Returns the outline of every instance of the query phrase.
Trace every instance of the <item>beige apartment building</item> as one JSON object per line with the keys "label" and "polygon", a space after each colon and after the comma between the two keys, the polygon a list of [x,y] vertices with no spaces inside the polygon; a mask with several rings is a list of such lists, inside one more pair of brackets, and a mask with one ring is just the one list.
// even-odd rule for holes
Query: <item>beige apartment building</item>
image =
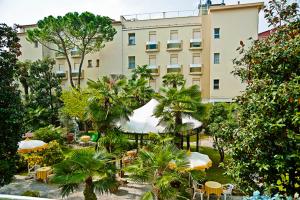
{"label": "beige apartment building", "polygon": [[[105,47],[100,51],[86,56],[84,63],[82,77],[82,86],[84,87],[88,79],[97,80],[99,77],[114,74],[121,74],[129,76],[133,68],[139,65],[147,65],[152,70],[154,78],[149,83],[157,92],[162,85],[162,78],[166,73],[177,72],[182,73],[185,77],[187,86],[195,84],[200,86],[202,98],[204,102],[230,101],[242,91],[245,89],[245,85],[236,77],[231,74],[234,68],[232,60],[238,56],[236,49],[243,40],[247,47],[249,37],[257,39],[258,35],[258,14],[264,3],[250,3],[246,4],[226,5],[222,4],[209,6],[205,5],[199,6],[199,10],[191,11],[185,11],[141,14],[126,16],[121,16],[120,21],[114,21],[113,25],[117,32],[113,41],[106,43]],[[68,66],[65,58],[58,55],[37,43],[29,43],[26,39],[26,30],[35,26],[33,25],[24,25],[20,30],[19,34],[22,54],[19,59],[22,60],[36,60],[48,56],[52,57],[56,59],[56,65],[55,72],[63,77],[63,88],[69,87],[68,72]],[[74,77],[78,71],[79,61],[80,58],[75,49],[71,54]]]}

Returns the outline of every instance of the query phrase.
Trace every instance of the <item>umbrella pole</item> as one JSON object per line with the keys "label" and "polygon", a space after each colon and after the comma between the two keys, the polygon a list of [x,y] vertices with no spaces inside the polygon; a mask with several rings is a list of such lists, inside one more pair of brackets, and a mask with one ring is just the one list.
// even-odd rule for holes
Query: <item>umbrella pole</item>
{"label": "umbrella pole", "polygon": [[187,149],[188,150],[190,150],[190,133],[188,133],[186,137]]}
{"label": "umbrella pole", "polygon": [[196,151],[199,152],[199,131],[197,131],[196,138]]}

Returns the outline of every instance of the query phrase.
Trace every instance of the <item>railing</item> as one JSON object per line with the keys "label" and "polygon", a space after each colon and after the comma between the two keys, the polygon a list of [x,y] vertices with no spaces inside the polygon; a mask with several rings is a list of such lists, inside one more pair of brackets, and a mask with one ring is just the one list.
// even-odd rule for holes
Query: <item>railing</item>
{"label": "railing", "polygon": [[74,57],[80,57],[81,55],[81,51],[77,49],[73,49],[72,51],[71,49],[71,56]]}
{"label": "railing", "polygon": [[189,65],[190,69],[190,74],[201,74],[201,72],[202,64],[191,64]]}
{"label": "railing", "polygon": [[[78,78],[79,71],[77,70],[73,70],[75,71],[71,71],[73,72],[71,73],[73,78],[75,79],[79,79]],[[81,74],[80,79],[83,79],[84,77],[84,70],[81,70]]]}
{"label": "railing", "polygon": [[177,72],[181,72],[181,65],[179,64],[168,64],[167,67],[167,73]]}
{"label": "railing", "polygon": [[20,200],[53,200],[55,199],[44,198],[32,197],[24,196],[12,195],[0,194],[0,199],[5,199]]}
{"label": "railing", "polygon": [[56,76],[63,79],[67,79],[67,71],[56,71]]}
{"label": "railing", "polygon": [[198,49],[202,47],[202,40],[200,39],[191,39],[190,42],[190,49]]}
{"label": "railing", "polygon": [[150,42],[146,42],[146,52],[160,51],[159,50],[160,43],[155,41],[148,41]]}
{"label": "railing", "polygon": [[167,43],[167,50],[181,50],[182,48],[182,40],[168,40]]}
{"label": "railing", "polygon": [[160,67],[157,65],[148,65],[148,67],[147,68],[151,70],[152,75],[159,75],[160,68],[159,70]]}
{"label": "railing", "polygon": [[55,56],[57,59],[61,58],[65,58],[65,55],[63,53],[57,52],[56,51]]}
{"label": "railing", "polygon": [[199,12],[197,8],[196,10],[192,10],[174,11],[161,12],[145,13],[128,15],[124,15],[122,16],[124,20],[129,21],[145,20],[156,19],[170,18],[181,17],[198,16]]}

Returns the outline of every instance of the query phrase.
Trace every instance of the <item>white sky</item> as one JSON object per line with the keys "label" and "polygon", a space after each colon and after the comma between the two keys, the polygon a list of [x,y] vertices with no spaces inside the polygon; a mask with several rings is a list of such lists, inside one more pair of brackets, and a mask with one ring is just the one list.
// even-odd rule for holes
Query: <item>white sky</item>
{"label": "white sky", "polygon": [[[22,25],[27,24],[34,24],[39,20],[49,15],[57,16],[59,15],[63,15],[68,12],[72,12],[76,11],[79,12],[88,11],[100,15],[105,15],[116,20],[120,20],[120,15],[155,12],[186,10],[196,10],[199,0],[0,0],[0,23],[6,23],[9,25],[18,24]],[[259,20],[259,32],[261,32],[269,29],[263,17],[263,12],[261,10]],[[261,1],[265,1],[265,5],[268,0],[240,0],[240,3],[245,3]],[[225,0],[225,4],[236,4],[238,0]],[[213,3],[220,3],[221,0],[212,0]]]}

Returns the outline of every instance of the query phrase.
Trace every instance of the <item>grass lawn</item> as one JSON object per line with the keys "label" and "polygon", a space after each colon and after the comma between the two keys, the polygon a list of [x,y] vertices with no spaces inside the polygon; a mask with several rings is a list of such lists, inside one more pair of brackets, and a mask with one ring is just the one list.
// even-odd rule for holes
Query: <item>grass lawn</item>
{"label": "grass lawn", "polygon": [[[209,135],[203,134],[199,134],[199,138],[200,140],[202,139],[206,139],[210,136]],[[196,142],[196,138],[197,136],[196,135],[192,135],[190,138],[190,142]]]}
{"label": "grass lawn", "polygon": [[[213,163],[213,166],[206,171],[207,176],[207,180],[214,181],[218,182],[222,184],[231,183],[233,183],[232,179],[224,174],[225,170],[221,167],[219,167],[219,161],[220,157],[218,151],[212,148],[208,147],[200,147],[200,151],[198,152],[205,154],[209,156]],[[191,147],[192,152],[193,150],[194,152],[196,148],[193,144]]]}

